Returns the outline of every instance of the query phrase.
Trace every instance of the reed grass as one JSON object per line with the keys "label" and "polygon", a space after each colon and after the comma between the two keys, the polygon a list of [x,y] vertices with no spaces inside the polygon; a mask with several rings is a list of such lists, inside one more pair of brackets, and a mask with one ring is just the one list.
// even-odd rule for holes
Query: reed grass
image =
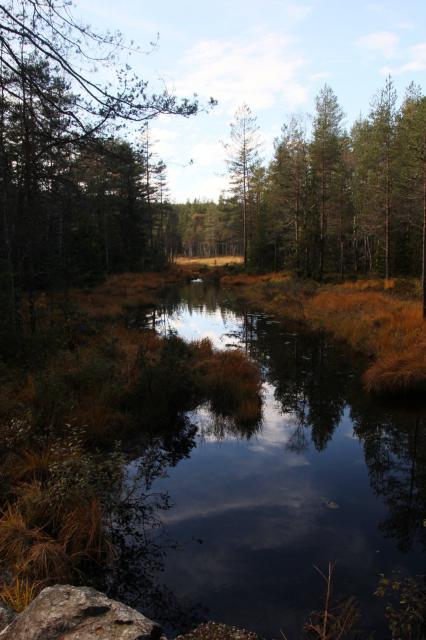
{"label": "reed grass", "polygon": [[222,267],[228,265],[242,265],[244,261],[243,256],[236,256],[228,255],[230,256],[202,257],[191,257],[179,256],[176,260],[176,264],[179,266],[189,266],[194,267],[198,266],[217,267]]}
{"label": "reed grass", "polygon": [[17,577],[9,584],[4,584],[0,590],[0,598],[4,604],[20,614],[32,601],[41,589],[39,583],[30,581],[28,578],[23,578]]}
{"label": "reed grass", "polygon": [[346,341],[355,349],[366,354],[372,360],[364,374],[364,385],[369,392],[380,394],[401,394],[425,392],[426,388],[426,324],[422,317],[421,303],[414,294],[407,299],[407,291],[414,292],[418,289],[418,283],[403,281],[363,280],[335,285],[320,285],[298,281],[285,274],[280,278],[279,274],[269,274],[261,276],[249,276],[242,274],[238,276],[228,276],[221,279],[222,285],[239,290],[238,295],[264,311],[286,319],[301,321],[316,329],[325,330]]}
{"label": "reed grass", "polygon": [[[175,336],[162,337],[151,330],[129,329],[125,323],[126,307],[155,303],[158,291],[166,285],[191,276],[192,267],[178,267],[165,274],[125,274],[114,276],[90,291],[70,292],[71,303],[64,313],[62,331],[55,331],[55,343],[50,346],[48,325],[43,327],[43,341],[29,343],[28,358],[22,370],[17,368],[0,390],[0,428],[4,447],[0,455],[1,468],[0,477],[4,500],[0,514],[0,561],[2,568],[12,579],[0,593],[15,608],[24,608],[41,587],[54,582],[80,582],[88,566],[109,564],[115,556],[109,520],[114,491],[120,484],[121,463],[113,454],[113,443],[136,430],[145,431],[173,428],[180,414],[205,402],[234,424],[251,424],[261,419],[260,370],[240,352],[217,352],[208,340],[189,344]],[[40,310],[50,310],[45,297],[39,296]]]}

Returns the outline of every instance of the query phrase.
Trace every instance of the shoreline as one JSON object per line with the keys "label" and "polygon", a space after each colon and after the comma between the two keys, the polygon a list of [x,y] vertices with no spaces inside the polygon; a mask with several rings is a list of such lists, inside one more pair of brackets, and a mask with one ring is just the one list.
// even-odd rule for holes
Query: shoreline
{"label": "shoreline", "polygon": [[383,280],[361,280],[339,284],[319,284],[315,282],[299,280],[285,273],[269,273],[255,276],[245,274],[221,276],[220,281],[221,286],[238,292],[239,297],[248,303],[259,307],[278,318],[302,322],[313,329],[326,330],[338,339],[346,341],[353,349],[366,355],[371,361],[363,375],[363,383],[368,392],[385,396],[390,394],[415,395],[423,393],[426,389],[426,324],[422,317],[421,302],[411,297],[402,297],[397,291],[404,288],[404,280],[393,280],[387,285]]}

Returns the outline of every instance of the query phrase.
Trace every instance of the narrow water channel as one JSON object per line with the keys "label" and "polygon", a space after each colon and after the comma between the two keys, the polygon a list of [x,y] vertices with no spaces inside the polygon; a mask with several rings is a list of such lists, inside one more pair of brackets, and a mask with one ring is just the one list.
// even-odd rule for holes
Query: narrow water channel
{"label": "narrow water channel", "polygon": [[266,638],[279,638],[281,629],[289,639],[298,637],[308,613],[320,605],[323,584],[313,565],[325,569],[329,561],[337,561],[334,587],[337,597],[356,596],[362,608],[364,629],[381,629],[382,606],[373,595],[379,573],[403,572],[420,573],[425,570],[426,516],[426,421],[424,408],[403,409],[379,403],[363,393],[360,376],[363,364],[344,346],[322,334],[305,331],[244,308],[231,294],[197,282],[184,288],[170,290],[156,310],[145,311],[132,322],[149,325],[164,333],[172,331],[186,339],[210,338],[217,348],[241,348],[261,365],[263,377],[263,415],[261,423],[246,431],[220,421],[204,406],[188,417],[197,428],[194,448],[167,469],[167,475],[154,481],[154,490],[169,493],[172,507],[161,515],[166,529],[178,546],[166,554],[162,580],[187,607],[202,605],[206,618],[252,629]]}

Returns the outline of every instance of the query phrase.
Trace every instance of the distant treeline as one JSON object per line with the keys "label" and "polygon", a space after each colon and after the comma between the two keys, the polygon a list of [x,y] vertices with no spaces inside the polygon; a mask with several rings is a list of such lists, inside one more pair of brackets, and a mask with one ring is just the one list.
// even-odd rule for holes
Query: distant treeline
{"label": "distant treeline", "polygon": [[273,158],[267,167],[263,166],[259,152],[258,125],[246,104],[235,113],[228,150],[230,185],[228,197],[222,196],[218,204],[195,202],[179,207],[179,226],[182,250],[185,254],[210,256],[238,252],[245,254],[247,263],[253,267],[295,269],[302,275],[321,279],[326,273],[345,275],[375,273],[387,277],[394,275],[421,276],[423,233],[426,199],[426,99],[418,86],[410,84],[401,106],[397,109],[397,95],[390,77],[374,99],[368,116],[356,121],[348,133],[343,126],[343,113],[331,88],[325,85],[317,97],[310,136],[302,119],[293,118],[283,126],[281,137],[276,140]]}

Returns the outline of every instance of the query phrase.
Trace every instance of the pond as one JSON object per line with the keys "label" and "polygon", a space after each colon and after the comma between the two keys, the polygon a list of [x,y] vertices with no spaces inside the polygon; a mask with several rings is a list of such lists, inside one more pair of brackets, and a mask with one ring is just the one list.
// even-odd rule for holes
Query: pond
{"label": "pond", "polygon": [[146,323],[163,333],[173,331],[188,340],[209,337],[218,349],[243,348],[261,367],[263,379],[263,417],[260,425],[246,430],[221,422],[204,406],[188,417],[196,427],[195,446],[170,465],[165,476],[154,481],[154,490],[168,493],[172,506],[161,515],[167,533],[177,546],[166,554],[162,581],[187,607],[202,605],[207,619],[252,629],[266,638],[279,638],[283,631],[289,639],[298,637],[309,612],[319,607],[324,585],[315,567],[325,570],[329,561],[336,562],[334,589],[336,597],[356,596],[362,608],[364,629],[378,629],[381,636],[382,605],[373,595],[380,573],[390,574],[394,570],[417,573],[424,571],[426,500],[426,420],[423,408],[381,404],[363,392],[360,374],[366,362],[325,334],[310,332],[245,308],[230,292],[196,282],[184,288],[170,290],[158,307],[132,322]]}

